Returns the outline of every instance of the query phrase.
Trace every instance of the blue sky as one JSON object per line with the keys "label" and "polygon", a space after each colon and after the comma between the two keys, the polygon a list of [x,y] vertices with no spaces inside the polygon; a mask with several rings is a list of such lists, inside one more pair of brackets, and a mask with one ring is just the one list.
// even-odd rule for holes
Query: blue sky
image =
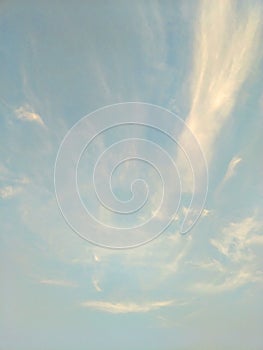
{"label": "blue sky", "polygon": [[[0,348],[11,350],[33,349],[58,350],[88,349],[195,350],[202,349],[262,350],[262,246],[263,242],[262,127],[263,99],[262,66],[262,5],[260,1],[123,1],[27,1],[9,0],[0,3],[0,65],[1,73],[0,96],[0,198],[1,313]],[[166,166],[165,159],[150,143],[141,146],[134,138],[143,138],[165,149],[177,165],[182,187],[180,206],[171,225],[158,237],[151,242],[132,249],[118,250],[96,246],[78,236],[64,220],[56,200],[54,184],[54,168],[58,150],[65,135],[80,119],[102,107],[126,102],[138,102],[161,107],[174,113],[172,119],[148,113],[139,117],[149,125],[156,119],[162,131],[170,128],[179,116],[199,142],[206,160],[209,177],[207,199],[198,223],[185,235],[180,235],[180,226],[189,211],[196,217],[199,206],[188,209],[193,180],[178,147],[161,132],[136,125],[108,131],[96,138],[83,155],[79,171],[79,186],[84,204],[100,221],[112,226],[142,224],[152,217],[149,235],[169,217],[177,199],[179,182],[174,169]],[[105,190],[112,166],[126,155],[142,154],[155,162],[162,174],[167,201],[161,213],[157,211],[162,191],[157,172],[143,162],[131,161],[117,168],[112,179],[114,194],[123,201],[131,198],[130,185],[134,179],[144,177],[149,186],[149,201],[139,216],[116,218],[95,202],[92,180],[94,165],[105,150],[109,152],[96,175],[98,187],[112,206],[109,193]],[[196,172],[196,193],[203,197],[205,185],[205,169],[186,129],[173,130],[192,158],[191,164]],[[116,115],[91,114],[80,137],[117,120]],[[82,218],[71,199],[66,170],[60,174],[59,184],[73,218]],[[105,226],[84,226],[86,236],[105,240]],[[146,193],[142,183],[133,188],[137,205]],[[111,146],[128,137],[131,141],[110,154]],[[70,149],[69,162],[74,152]]]}

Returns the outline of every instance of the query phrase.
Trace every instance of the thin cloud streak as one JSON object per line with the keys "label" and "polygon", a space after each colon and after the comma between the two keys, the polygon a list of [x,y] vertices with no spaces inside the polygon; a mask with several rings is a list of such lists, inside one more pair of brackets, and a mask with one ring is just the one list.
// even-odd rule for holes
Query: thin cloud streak
{"label": "thin cloud streak", "polygon": [[220,293],[236,289],[246,284],[251,283],[262,283],[263,281],[263,273],[260,271],[255,271],[247,269],[242,269],[244,270],[236,271],[235,274],[231,274],[233,275],[227,277],[222,283],[198,283],[192,288],[197,291],[202,292],[209,294],[213,294]]}
{"label": "thin cloud streak", "polygon": [[234,156],[229,163],[225,174],[216,191],[216,192],[220,192],[223,186],[234,176],[235,176],[237,167],[243,160],[242,158],[238,156]]}
{"label": "thin cloud streak", "polygon": [[161,301],[151,302],[139,304],[132,302],[119,302],[113,303],[115,302],[93,301],[88,301],[81,303],[82,308],[83,307],[95,309],[100,311],[105,312],[116,314],[135,313],[146,313],[152,311],[157,310],[164,307],[170,306],[174,304],[174,300],[169,300],[167,301]]}

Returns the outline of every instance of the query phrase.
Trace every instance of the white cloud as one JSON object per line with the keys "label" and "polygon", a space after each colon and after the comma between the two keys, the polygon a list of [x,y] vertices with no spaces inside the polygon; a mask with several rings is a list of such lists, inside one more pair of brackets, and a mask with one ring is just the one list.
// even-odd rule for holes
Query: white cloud
{"label": "white cloud", "polygon": [[246,284],[257,283],[263,282],[263,274],[258,257],[253,250],[253,245],[262,244],[263,242],[263,236],[259,234],[259,233],[262,228],[262,223],[252,216],[253,217],[248,217],[239,222],[235,222],[231,223],[224,228],[221,234],[216,239],[211,239],[211,243],[225,258],[223,263],[215,259],[214,258],[207,262],[196,263],[188,262],[192,265],[205,270],[214,272],[213,279],[208,282],[199,282],[190,287],[199,292],[206,293],[220,293],[236,289]]}
{"label": "white cloud", "polygon": [[21,192],[22,190],[22,188],[20,187],[6,186],[1,188],[0,189],[0,196],[2,199],[6,199],[11,198],[15,196]]}
{"label": "white cloud", "polygon": [[263,244],[263,235],[258,235],[247,239],[247,241],[246,241],[248,245],[259,245]]}
{"label": "white cloud", "polygon": [[76,283],[75,283],[71,281],[66,280],[50,279],[43,279],[38,282],[41,284],[50,285],[54,286],[67,287],[77,287]]}
{"label": "white cloud", "polygon": [[239,271],[235,271],[234,273],[228,275],[226,279],[223,282],[219,283],[199,283],[195,284],[194,289],[200,291],[200,292],[211,293],[217,293],[229,291],[237,288],[248,283],[250,283],[263,282],[263,273],[260,271],[255,271],[248,269],[243,269]]}
{"label": "white cloud", "polygon": [[242,161],[242,158],[236,156],[232,158],[229,164],[225,175],[222,181],[222,184],[226,183],[229,179],[235,175],[236,168],[238,164]]}
{"label": "white cloud", "polygon": [[[201,0],[200,12],[195,29],[195,45],[193,55],[193,71],[191,81],[191,105],[190,112],[186,120],[187,125],[197,138],[209,163],[211,160],[214,152],[215,142],[222,128],[225,124],[236,102],[238,94],[243,83],[247,77],[257,57],[259,39],[261,28],[261,22],[260,9],[256,6],[251,7],[244,11],[237,12],[234,1],[217,1]],[[181,163],[181,168],[186,172],[185,181],[192,183],[192,179],[191,170],[184,160],[184,156],[180,153],[177,161]],[[195,152],[190,147],[187,132],[183,132],[181,136],[180,143],[188,152]],[[199,165],[197,160],[197,164],[192,164],[193,168],[197,170]],[[202,173],[200,173],[200,180],[202,179]]]}
{"label": "white cloud", "polygon": [[86,301],[82,303],[81,304],[82,307],[90,308],[98,310],[105,312],[116,314],[133,313],[144,313],[160,309],[161,308],[173,305],[174,304],[174,300],[169,300],[167,301],[160,301],[144,303],[138,304],[139,303],[129,302],[119,302],[113,303],[115,302],[95,301]]}
{"label": "white cloud", "polygon": [[101,259],[100,258],[98,255],[94,254],[93,258],[94,256],[94,259],[95,262],[100,262]]}
{"label": "white cloud", "polygon": [[253,259],[253,253],[248,246],[256,239],[261,239],[261,236],[256,233],[263,225],[253,217],[248,217],[241,221],[242,222],[231,223],[225,228],[224,228],[221,236],[215,239],[211,239],[211,244],[222,254],[234,262],[246,261]]}
{"label": "white cloud", "polygon": [[208,209],[204,208],[201,215],[202,217],[206,217],[212,215],[213,211]]}
{"label": "white cloud", "polygon": [[102,291],[101,287],[99,283],[99,280],[95,278],[93,278],[92,283],[94,287],[96,290],[96,291],[101,292]]}
{"label": "white cloud", "polygon": [[41,125],[41,126],[45,126],[45,125],[40,115],[35,112],[32,107],[27,104],[25,105],[20,107],[15,110],[16,117],[21,120],[29,121],[31,122],[35,122]]}

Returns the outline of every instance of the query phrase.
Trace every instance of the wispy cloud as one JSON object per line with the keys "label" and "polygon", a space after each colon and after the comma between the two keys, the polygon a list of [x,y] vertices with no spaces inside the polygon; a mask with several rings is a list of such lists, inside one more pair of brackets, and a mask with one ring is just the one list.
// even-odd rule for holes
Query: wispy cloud
{"label": "wispy cloud", "polygon": [[99,280],[95,278],[93,278],[92,281],[92,283],[94,287],[96,290],[96,291],[101,292],[102,290],[102,289],[99,283]]}
{"label": "wispy cloud", "polygon": [[242,158],[237,156],[236,156],[232,158],[229,164],[225,175],[222,181],[222,185],[224,184],[231,178],[235,175],[237,165],[242,161]]}
{"label": "wispy cloud", "polygon": [[201,215],[202,217],[206,217],[209,216],[213,214],[213,211],[209,209],[204,208]]}
{"label": "wispy cloud", "polygon": [[0,180],[3,184],[4,185],[0,187],[0,198],[5,199],[12,198],[16,196],[22,192],[25,188],[26,185],[30,184],[31,181],[27,176],[23,175],[19,175],[16,173],[12,171],[3,164],[0,163]]}
{"label": "wispy cloud", "polygon": [[195,284],[194,289],[198,291],[203,292],[210,294],[224,292],[232,290],[240,287],[248,283],[252,283],[261,282],[263,281],[263,273],[260,271],[255,271],[248,269],[243,269],[239,271],[238,271],[234,274],[229,275],[225,280],[220,283],[199,283]]}
{"label": "wispy cloud", "polygon": [[142,3],[138,3],[137,8],[138,12],[138,16],[140,19],[139,23],[141,26],[141,36],[143,43],[143,47],[146,58],[151,61],[154,68],[163,69],[165,68],[167,49],[166,37],[165,28],[165,22],[162,17],[158,1],[153,1],[146,6]]}
{"label": "wispy cloud", "polygon": [[225,272],[225,268],[220,261],[217,260],[213,258],[206,261],[197,262],[189,261],[185,263],[195,268],[210,271],[214,271]]}
{"label": "wispy cloud", "polygon": [[41,284],[49,285],[53,286],[68,287],[77,287],[77,284],[71,281],[66,280],[52,279],[43,279],[38,282]]}
{"label": "wispy cloud", "polygon": [[[225,124],[233,108],[237,101],[237,97],[241,87],[248,75],[257,57],[259,40],[261,29],[261,9],[253,5],[245,10],[238,8],[238,3],[234,1],[219,1],[201,0],[200,11],[195,29],[195,45],[193,55],[193,71],[191,81],[191,106],[189,115],[186,120],[187,124],[199,141],[207,159],[208,163],[211,161],[214,151],[216,140],[222,128]],[[183,131],[180,143],[188,149],[188,142],[187,133]],[[190,175],[187,167],[182,160],[182,165]]]}
{"label": "wispy cloud", "polygon": [[211,239],[211,243],[224,257],[224,262],[214,259],[204,263],[196,263],[188,262],[192,265],[205,270],[214,272],[214,278],[211,279],[211,275],[209,281],[195,283],[191,288],[202,293],[221,293],[236,289],[244,285],[254,283],[259,283],[263,282],[263,274],[258,257],[253,250],[253,245],[263,244],[263,236],[259,234],[262,227],[262,222],[258,221],[253,215],[240,221],[231,223],[224,228],[220,236],[215,239]]}
{"label": "wispy cloud", "polygon": [[234,262],[238,262],[246,260],[250,260],[253,258],[253,254],[250,250],[250,245],[256,238],[260,239],[261,236],[257,233],[263,225],[253,217],[248,217],[243,220],[239,222],[235,222],[231,223],[225,228],[224,228],[221,236],[215,239],[211,239],[211,243],[220,253],[228,258]]}
{"label": "wispy cloud", "polygon": [[164,267],[165,269],[164,276],[166,277],[171,274],[175,274],[179,269],[179,266],[180,268],[182,262],[189,252],[189,250],[192,245],[193,241],[191,236],[186,237],[184,242],[181,240],[178,241],[178,238],[176,238],[180,235],[177,235],[177,237],[170,236],[170,243],[172,246],[171,240],[176,242],[177,240],[179,247],[182,243],[183,244],[183,248],[179,253],[178,251],[176,256],[167,264],[166,263]]}
{"label": "wispy cloud", "polygon": [[21,193],[22,189],[21,187],[7,186],[0,188],[0,198],[5,199],[6,199],[14,197],[20,193]]}
{"label": "wispy cloud", "polygon": [[140,304],[132,302],[119,302],[113,303],[115,302],[95,301],[86,301],[82,303],[81,304],[82,307],[90,308],[98,310],[105,312],[116,314],[133,313],[146,313],[152,311],[157,310],[161,308],[170,306],[174,304],[176,302],[173,300],[170,300],[166,301],[159,301],[143,303]]}
{"label": "wispy cloud", "polygon": [[15,114],[18,119],[27,121],[31,122],[35,122],[41,125],[41,126],[45,126],[45,125],[42,119],[39,114],[36,113],[32,107],[27,104],[25,105],[20,107],[15,110]]}

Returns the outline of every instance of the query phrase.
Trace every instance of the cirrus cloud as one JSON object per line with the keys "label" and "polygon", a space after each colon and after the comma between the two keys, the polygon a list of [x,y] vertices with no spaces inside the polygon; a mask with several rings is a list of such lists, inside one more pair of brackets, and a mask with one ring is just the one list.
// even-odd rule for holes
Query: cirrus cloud
{"label": "cirrus cloud", "polygon": [[163,301],[147,302],[139,304],[134,302],[118,302],[96,301],[86,301],[80,304],[83,308],[84,307],[98,310],[104,312],[113,313],[113,314],[136,313],[144,313],[160,309],[161,308],[173,305],[174,304],[174,300],[166,300],[168,301]]}

